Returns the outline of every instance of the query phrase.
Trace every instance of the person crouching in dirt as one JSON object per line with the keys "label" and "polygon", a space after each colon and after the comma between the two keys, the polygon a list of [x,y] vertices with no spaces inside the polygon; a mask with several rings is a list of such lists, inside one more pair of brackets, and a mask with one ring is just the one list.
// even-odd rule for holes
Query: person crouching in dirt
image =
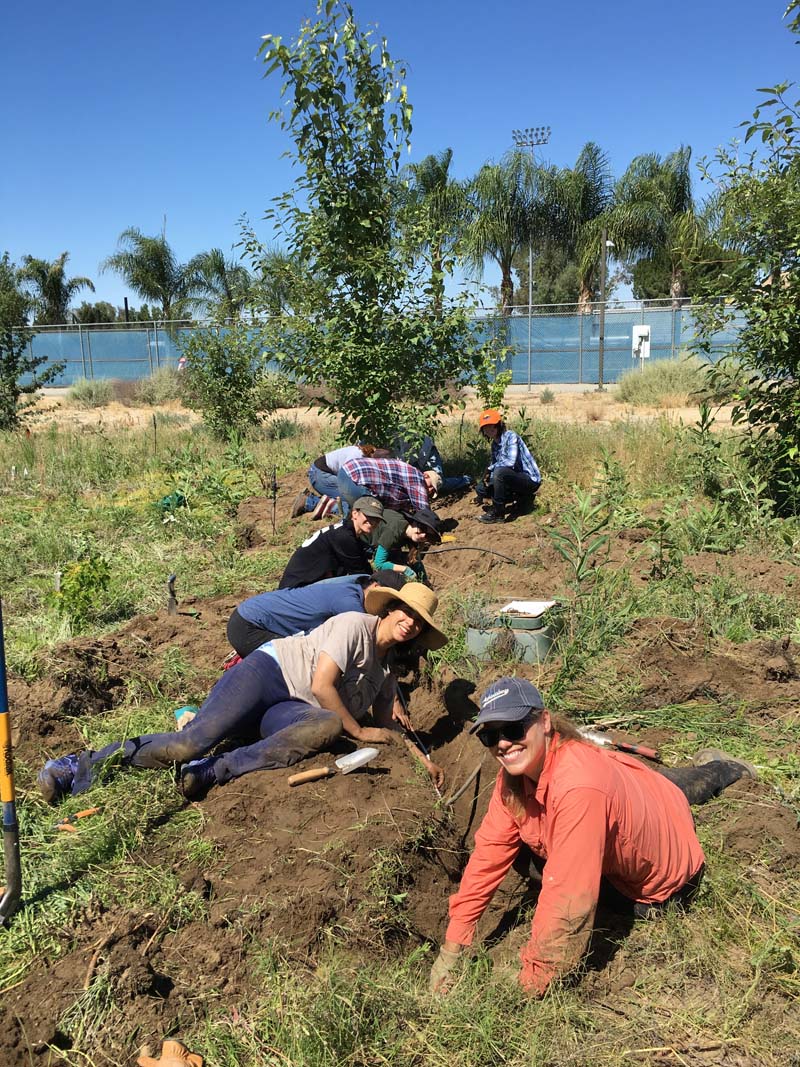
{"label": "person crouching in dirt", "polygon": [[401,511],[429,508],[431,498],[435,498],[441,486],[441,476],[434,470],[420,471],[406,462],[396,459],[378,459],[374,458],[351,459],[341,465],[338,475],[338,489],[345,514],[363,494],[374,496],[386,507]]}
{"label": "person crouching in dirt", "polygon": [[290,558],[279,583],[279,589],[291,589],[309,585],[327,578],[356,574],[370,574],[372,569],[370,561],[372,553],[370,538],[373,532],[383,521],[383,504],[376,497],[361,495],[354,503],[351,514],[345,519],[316,531],[299,546]]}
{"label": "person crouching in dirt", "polygon": [[268,641],[311,631],[335,615],[350,611],[365,612],[365,591],[378,585],[398,590],[402,588],[406,580],[404,575],[390,571],[368,575],[352,575],[327,579],[302,587],[269,591],[249,597],[235,608],[227,623],[227,639],[239,657],[245,658]]}
{"label": "person crouching in dirt", "polygon": [[330,451],[315,459],[308,470],[308,480],[314,491],[310,494],[302,491],[294,498],[290,516],[295,519],[304,513],[310,513],[313,519],[324,519],[338,513],[337,499],[338,493],[338,472],[342,464],[349,460],[359,458],[391,458],[392,454],[389,450],[376,448],[370,445],[351,445]]}
{"label": "person crouching in dirt", "polygon": [[756,776],[753,768],[714,749],[696,754],[694,767],[656,770],[625,754],[600,748],[582,739],[573,726],[549,714],[536,687],[521,678],[503,677],[482,694],[479,716],[471,729],[501,766],[488,809],[475,838],[475,849],[465,869],[458,892],[451,897],[446,938],[431,973],[431,990],[444,993],[451,987],[458,958],[472,942],[477,922],[524,845],[544,864],[530,939],[521,952],[520,984],[531,994],[542,995],[554,978],[576,967],[587,948],[601,888],[638,917],[652,917],[672,901],[686,906],[695,896],[704,872],[704,855],[697,837],[689,803],[702,803],[744,775]]}
{"label": "person crouching in dirt", "polygon": [[409,580],[428,581],[423,561],[423,549],[432,544],[439,544],[441,540],[439,519],[435,512],[428,508],[420,509],[410,513],[403,513],[386,508],[383,515],[384,521],[372,534],[372,543],[375,553],[372,563],[374,570],[386,574],[398,573]]}
{"label": "person crouching in dirt", "polygon": [[478,521],[488,524],[502,522],[530,509],[541,484],[541,475],[535,460],[522,438],[515,432],[507,428],[500,412],[494,409],[486,409],[479,416],[479,431],[491,444],[491,459],[482,482],[476,488],[476,503],[486,506],[488,500],[488,508]]}
{"label": "person crouching in dirt", "polygon": [[[114,765],[161,769],[179,763],[181,787],[187,799],[199,799],[215,786],[255,770],[285,768],[328,748],[343,734],[361,743],[391,742],[400,727],[410,727],[386,660],[394,647],[414,640],[424,649],[442,649],[449,639],[434,625],[437,595],[417,582],[398,590],[379,587],[367,591],[365,602],[368,614],[349,612],[335,616],[310,633],[271,641],[223,674],[192,721],[181,731],[140,736],[99,749],[47,761],[37,780],[47,802],[84,792],[107,760]],[[408,741],[405,742],[439,787],[444,779],[443,771]],[[217,744],[233,738],[252,737],[252,742],[220,754],[208,755]],[[361,725],[371,707],[374,726]]]}

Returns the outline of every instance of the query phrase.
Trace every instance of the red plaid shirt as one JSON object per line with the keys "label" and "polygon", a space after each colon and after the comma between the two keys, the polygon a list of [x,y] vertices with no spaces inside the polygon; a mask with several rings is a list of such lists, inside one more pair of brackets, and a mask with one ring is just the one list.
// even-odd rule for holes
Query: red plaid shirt
{"label": "red plaid shirt", "polygon": [[363,487],[366,494],[374,495],[386,506],[396,510],[407,510],[410,504],[413,510],[430,507],[426,482],[421,472],[404,461],[393,459],[376,459],[362,458],[351,460],[343,464],[342,468],[356,484]]}

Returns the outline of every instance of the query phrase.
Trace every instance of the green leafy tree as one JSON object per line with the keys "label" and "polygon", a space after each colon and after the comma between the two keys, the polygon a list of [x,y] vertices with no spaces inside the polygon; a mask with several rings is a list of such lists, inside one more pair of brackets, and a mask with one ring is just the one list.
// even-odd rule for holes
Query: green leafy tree
{"label": "green leafy tree", "polygon": [[69,257],[69,252],[64,252],[53,261],[27,256],[23,257],[22,266],[19,272],[19,278],[30,294],[34,315],[34,325],[56,325],[68,322],[70,318],[70,305],[76,294],[86,287],[93,292],[95,288],[91,279],[84,277],[66,278],[66,264]]}
{"label": "green leafy tree", "polygon": [[248,301],[252,281],[250,273],[244,265],[226,258],[220,248],[213,248],[192,258],[186,266],[187,287],[192,294],[190,301],[193,307],[219,322],[225,322],[238,319]]}
{"label": "green leafy tree", "polygon": [[263,380],[265,356],[261,337],[239,322],[227,327],[193,331],[190,337],[180,339],[181,351],[186,358],[184,399],[190,407],[202,411],[204,421],[214,435],[221,439],[229,439],[245,432],[260,423],[264,402]]}
{"label": "green leafy tree", "polygon": [[[718,151],[713,162],[702,164],[703,175],[717,185],[720,224],[716,237],[738,255],[727,264],[724,284],[729,300],[711,300],[701,313],[699,350],[710,353],[713,334],[736,318],[742,323],[734,351],[711,370],[712,380],[743,380],[734,401],[732,422],[742,430],[744,449],[759,478],[763,479],[780,513],[797,514],[800,510],[800,102],[791,91],[794,84],[785,82],[759,91],[766,97],[745,124],[745,144],[755,139],[762,147],[743,156],[738,145]],[[795,34],[800,33],[800,17],[796,13],[789,26]],[[796,0],[786,13],[795,13],[800,7]],[[738,375],[731,374],[733,365],[738,363]]]}
{"label": "green leafy tree", "polygon": [[90,303],[84,301],[72,314],[73,321],[82,324],[93,324],[114,323],[118,321],[118,308],[106,301],[101,301]]}
{"label": "green leafy tree", "polygon": [[[0,430],[16,430],[34,405],[33,400],[20,399],[35,393],[40,387],[53,382],[65,367],[63,362],[46,367],[48,357],[44,355],[32,356],[29,345],[32,332],[24,325],[30,308],[30,296],[19,286],[18,271],[5,252],[0,259]],[[30,380],[24,383],[20,380],[28,376]]]}
{"label": "green leafy tree", "polygon": [[[578,266],[574,258],[570,257],[568,249],[550,240],[533,259],[533,296],[534,304],[549,305],[577,305],[580,288]],[[516,255],[513,266],[520,281],[513,301],[518,305],[528,305],[528,260],[527,251]]]}
{"label": "green leafy tree", "polygon": [[191,294],[190,276],[186,266],[180,264],[164,233],[154,237],[144,235],[137,227],[130,227],[123,231],[118,240],[119,250],[101,263],[101,271],[111,270],[120,274],[137,295],[160,308],[159,316],[165,321],[177,320],[187,316]]}
{"label": "green leafy tree", "polygon": [[[267,214],[281,235],[288,235],[288,253],[294,274],[293,313],[269,319],[270,349],[296,379],[326,387],[325,406],[341,414],[343,438],[389,441],[400,425],[409,433],[429,431],[438,413],[453,405],[449,384],[466,380],[477,355],[464,303],[437,312],[437,289],[418,262],[416,251],[427,236],[421,223],[399,231],[396,192],[401,153],[410,136],[412,111],[404,81],[406,72],[391,59],[386,42],[361,31],[348,4],[327,0],[319,3],[316,20],[304,23],[297,39],[288,44],[270,35],[261,47],[268,74],[280,75],[285,106],[272,116],[292,137],[297,176],[295,188],[275,200]],[[257,266],[264,248],[248,237],[247,248]],[[445,255],[441,273],[452,271],[452,261]]]}

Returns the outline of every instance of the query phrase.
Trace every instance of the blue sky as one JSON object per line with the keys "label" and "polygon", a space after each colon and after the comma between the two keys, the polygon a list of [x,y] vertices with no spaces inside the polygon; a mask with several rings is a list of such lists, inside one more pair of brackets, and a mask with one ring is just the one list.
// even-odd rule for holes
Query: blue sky
{"label": "blue sky", "polygon": [[[99,274],[99,262],[115,250],[119,232],[132,225],[154,235],[163,226],[181,261],[215,245],[229,251],[238,237],[237,218],[246,212],[265,241],[272,237],[261,217],[269,199],[292,184],[285,134],[266,118],[279,101],[277,80],[264,80],[257,51],[264,32],[294,37],[302,19],[314,13],[314,0],[235,0],[227,5],[207,0],[140,0],[135,6],[88,0],[31,4],[12,0],[4,12],[0,59],[0,248],[18,262],[25,253],[50,259],[68,250],[68,273],[92,277],[100,300],[139,302],[115,274]],[[696,159],[730,140],[757,102],[756,87],[794,79],[799,53],[781,19],[784,0],[700,0],[674,7],[632,0],[547,2],[536,0],[354,0],[360,24],[378,24],[394,57],[408,62],[409,97],[415,108],[412,160],[452,146],[455,174],[464,178],[511,146],[511,128],[549,123],[553,138],[543,157],[559,165],[570,165],[587,139],[606,148],[616,174],[640,151],[667,153],[682,143],[691,144]]]}

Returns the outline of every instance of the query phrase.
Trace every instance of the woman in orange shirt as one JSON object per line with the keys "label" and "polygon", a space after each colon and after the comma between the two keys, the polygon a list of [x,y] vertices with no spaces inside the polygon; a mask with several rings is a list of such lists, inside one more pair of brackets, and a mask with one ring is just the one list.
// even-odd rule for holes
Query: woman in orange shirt
{"label": "woman in orange shirt", "polygon": [[475,838],[475,848],[462,877],[460,888],[450,901],[450,919],[443,944],[431,974],[431,990],[446,992],[458,958],[472,942],[478,921],[524,844],[544,863],[541,888],[528,942],[521,952],[520,982],[527,991],[541,996],[553,978],[572,969],[584,955],[592,930],[602,879],[631,901],[635,915],[645,917],[672,901],[688,903],[697,892],[704,870],[704,858],[688,803],[704,801],[754,769],[713,749],[698,754],[694,760],[702,765],[657,772],[629,755],[603,749],[583,740],[574,728],[550,715],[537,688],[523,679],[506,677],[492,684],[482,695],[480,713],[472,729],[501,766],[489,807]]}

